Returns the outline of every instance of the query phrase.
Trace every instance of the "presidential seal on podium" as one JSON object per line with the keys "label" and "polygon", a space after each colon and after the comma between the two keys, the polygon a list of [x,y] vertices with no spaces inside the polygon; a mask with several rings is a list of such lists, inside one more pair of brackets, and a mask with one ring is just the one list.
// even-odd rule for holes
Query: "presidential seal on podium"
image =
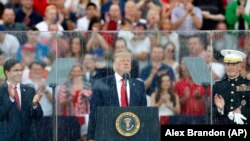
{"label": "presidential seal on podium", "polygon": [[128,137],[130,137],[134,135],[139,131],[140,127],[140,121],[137,115],[131,112],[124,112],[122,113],[117,117],[115,125],[118,132],[120,134],[123,136]]}

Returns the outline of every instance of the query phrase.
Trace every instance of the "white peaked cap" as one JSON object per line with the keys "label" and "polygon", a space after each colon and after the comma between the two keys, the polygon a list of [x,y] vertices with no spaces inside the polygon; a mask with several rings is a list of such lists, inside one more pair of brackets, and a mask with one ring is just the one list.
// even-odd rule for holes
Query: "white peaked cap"
{"label": "white peaked cap", "polygon": [[242,62],[245,57],[246,59],[246,54],[242,52],[237,50],[233,50],[225,49],[226,50],[221,50],[221,53],[224,57],[224,62],[227,63],[235,63]]}

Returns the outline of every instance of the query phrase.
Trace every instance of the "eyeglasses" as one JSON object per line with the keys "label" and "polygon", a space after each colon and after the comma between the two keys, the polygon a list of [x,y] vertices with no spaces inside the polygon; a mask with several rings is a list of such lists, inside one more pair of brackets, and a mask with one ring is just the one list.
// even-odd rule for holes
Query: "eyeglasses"
{"label": "eyeglasses", "polygon": [[167,52],[171,53],[175,53],[175,50],[167,50]]}

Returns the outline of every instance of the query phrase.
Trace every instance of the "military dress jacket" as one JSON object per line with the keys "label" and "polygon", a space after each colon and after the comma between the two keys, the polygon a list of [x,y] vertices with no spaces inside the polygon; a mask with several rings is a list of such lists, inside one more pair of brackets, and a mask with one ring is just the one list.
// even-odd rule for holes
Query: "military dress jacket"
{"label": "military dress jacket", "polygon": [[231,79],[226,76],[221,80],[216,82],[213,86],[213,96],[212,101],[213,99],[215,94],[221,95],[224,98],[225,102],[224,112],[223,114],[219,112],[214,103],[215,102],[212,102],[213,106],[213,117],[212,115],[213,120],[213,124],[237,124],[232,120],[230,120],[228,116],[229,112],[234,110],[240,107],[241,109],[241,114],[247,118],[247,120],[243,120],[245,125],[246,124],[250,124],[250,80],[247,79],[240,76],[234,79]]}

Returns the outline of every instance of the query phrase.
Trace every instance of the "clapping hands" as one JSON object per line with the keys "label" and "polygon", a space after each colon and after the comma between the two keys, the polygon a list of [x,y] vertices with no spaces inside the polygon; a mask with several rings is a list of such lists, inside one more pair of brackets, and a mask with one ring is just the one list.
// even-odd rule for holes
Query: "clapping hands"
{"label": "clapping hands", "polygon": [[14,99],[15,95],[15,89],[14,88],[15,86],[11,84],[9,84],[8,87],[9,96]]}
{"label": "clapping hands", "polygon": [[42,93],[39,91],[38,91],[33,98],[32,102],[33,106],[37,106],[40,101],[42,97]]}
{"label": "clapping hands", "polygon": [[221,110],[222,112],[224,109],[225,103],[224,99],[221,95],[215,94],[214,98],[214,102],[217,108]]}

